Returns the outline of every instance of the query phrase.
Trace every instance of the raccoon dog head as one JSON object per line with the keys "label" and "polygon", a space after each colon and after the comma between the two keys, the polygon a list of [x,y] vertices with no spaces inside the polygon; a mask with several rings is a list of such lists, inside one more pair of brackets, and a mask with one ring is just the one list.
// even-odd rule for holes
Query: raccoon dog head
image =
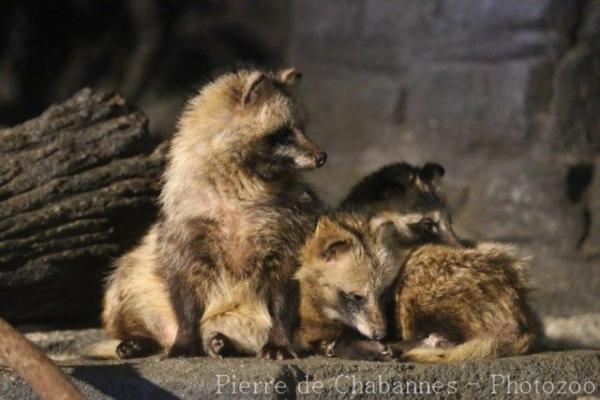
{"label": "raccoon dog head", "polygon": [[307,170],[323,166],[327,158],[326,154],[305,135],[305,116],[294,96],[294,89],[301,76],[294,68],[274,72],[266,72],[258,70],[240,70],[235,73],[226,74],[204,87],[198,96],[190,101],[180,123],[182,130],[190,135],[204,135],[203,140],[198,142],[199,150],[217,163],[220,157],[225,157],[228,161],[237,163],[246,172],[267,179],[274,179],[299,170]]}
{"label": "raccoon dog head", "polygon": [[371,339],[382,339],[386,334],[386,320],[383,309],[384,297],[387,288],[392,285],[399,272],[400,265],[392,253],[390,243],[396,231],[390,223],[377,223],[365,215],[338,213],[333,215],[320,217],[315,234],[306,242],[302,252],[302,265],[296,275],[302,289],[302,296],[309,296],[310,303],[325,316],[348,327]]}
{"label": "raccoon dog head", "polygon": [[394,222],[399,232],[406,235],[405,239],[411,242],[420,241],[424,243],[439,243],[459,246],[463,244],[452,229],[450,212],[439,183],[446,170],[439,164],[428,161],[423,167],[416,167],[406,163],[397,163],[386,166],[365,177],[356,185],[352,188],[349,194],[339,206],[343,209],[352,209],[370,212]]}

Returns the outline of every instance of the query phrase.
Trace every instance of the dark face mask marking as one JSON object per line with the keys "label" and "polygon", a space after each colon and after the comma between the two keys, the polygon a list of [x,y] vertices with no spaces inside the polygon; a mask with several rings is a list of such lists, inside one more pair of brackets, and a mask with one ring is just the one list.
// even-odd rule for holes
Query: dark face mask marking
{"label": "dark face mask marking", "polygon": [[267,139],[271,147],[272,148],[281,147],[290,145],[294,143],[294,132],[290,127],[286,126],[282,126],[273,133],[268,136]]}
{"label": "dark face mask marking", "polygon": [[423,218],[419,222],[408,225],[409,229],[414,235],[415,242],[438,242],[440,239],[440,233],[438,224],[434,221],[428,218]]}
{"label": "dark face mask marking", "polygon": [[365,297],[354,293],[349,293],[339,290],[338,293],[340,304],[342,304],[344,311],[345,315],[351,316],[359,312],[364,306],[366,302]]}

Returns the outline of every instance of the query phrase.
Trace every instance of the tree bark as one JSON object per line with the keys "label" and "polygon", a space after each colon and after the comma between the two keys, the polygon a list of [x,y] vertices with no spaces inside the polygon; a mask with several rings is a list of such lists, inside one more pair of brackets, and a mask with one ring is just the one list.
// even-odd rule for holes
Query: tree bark
{"label": "tree bark", "polygon": [[36,393],[41,399],[56,400],[79,400],[84,398],[81,394],[61,371],[52,360],[47,357],[44,353],[3,320],[0,317],[0,337],[3,339],[0,342],[0,362],[4,363],[31,385]]}
{"label": "tree bark", "polygon": [[76,318],[97,317],[100,304],[102,281],[114,257],[136,242],[155,217],[157,195],[166,145],[162,145],[152,152],[146,116],[128,106],[122,98],[111,93],[84,89],[63,104],[51,107],[39,117],[13,128],[0,131],[0,315],[14,323],[72,320]]}

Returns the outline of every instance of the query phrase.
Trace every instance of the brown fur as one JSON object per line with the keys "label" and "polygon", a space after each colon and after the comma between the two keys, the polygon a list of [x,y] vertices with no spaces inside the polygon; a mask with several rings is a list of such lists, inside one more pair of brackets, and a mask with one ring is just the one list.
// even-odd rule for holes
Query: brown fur
{"label": "brown fur", "polygon": [[289,345],[293,313],[285,308],[287,295],[293,288],[290,283],[298,265],[297,254],[307,235],[312,232],[322,205],[311,190],[298,176],[298,171],[321,166],[327,156],[303,134],[304,117],[293,96],[292,85],[300,75],[290,68],[278,74],[247,70],[225,75],[204,87],[188,104],[172,142],[161,197],[161,215],[140,246],[120,259],[115,270],[108,280],[103,313],[104,325],[110,336],[123,340],[137,336],[154,339],[173,356],[206,353],[213,356],[259,353],[266,345],[266,356],[281,355]]}
{"label": "brown fur", "polygon": [[155,249],[157,230],[155,226],[146,236],[140,245],[117,261],[117,266],[106,282],[106,290],[104,298],[102,317],[104,328],[109,337],[121,339],[138,336],[153,338],[166,349],[174,342],[177,331],[177,324],[172,306],[169,300],[168,289],[164,281],[156,274]]}
{"label": "brown fur", "polygon": [[[414,222],[422,218],[431,220],[436,226],[436,235],[429,235],[429,241],[455,246],[424,245],[408,257],[397,284],[393,316],[396,322],[396,329],[403,342],[394,347],[403,351],[409,349],[402,357],[408,360],[430,362],[456,361],[522,354],[529,351],[540,330],[537,317],[529,307],[527,299],[528,288],[523,273],[525,262],[512,247],[498,244],[482,243],[475,246],[472,242],[460,240],[453,231],[448,208],[438,182],[445,170],[436,163],[428,163],[421,168],[404,163],[397,163],[380,169],[364,178],[353,188],[340,207],[372,212],[379,217],[393,222],[401,235],[408,236],[416,233]],[[471,249],[459,248],[466,243],[475,247]]]}
{"label": "brown fur", "polygon": [[[402,357],[407,360],[426,362],[445,362],[518,355],[528,352],[539,332],[538,319],[529,306],[527,299],[528,289],[523,272],[525,261],[509,246],[491,243],[482,243],[471,249],[460,249],[437,245],[424,245],[414,252],[408,259],[400,275],[396,295],[396,319],[403,341],[419,343]],[[433,337],[437,337],[445,344],[429,343]]]}
{"label": "brown fur", "polygon": [[[294,336],[296,346],[305,351],[329,354],[331,350],[338,356],[353,358],[385,359],[388,355],[385,347],[376,341],[385,336],[387,322],[382,307],[385,291],[393,282],[401,266],[396,261],[403,255],[390,252],[399,248],[389,243],[395,240],[395,231],[390,223],[382,224],[380,220],[372,219],[362,214],[338,213],[321,217],[315,233],[304,246],[301,257],[302,267],[296,274],[300,287],[300,322]],[[353,338],[358,332],[363,338]],[[359,350],[345,352],[341,349]],[[404,253],[409,254],[408,247]]]}
{"label": "brown fur", "polygon": [[[439,164],[430,162],[421,167],[417,167],[404,162],[393,164],[383,167],[361,179],[351,190],[338,207],[339,209],[370,213],[394,222],[400,233],[406,236],[420,235],[424,242],[449,244],[455,246],[460,246],[461,242],[453,230],[450,217],[450,212],[439,183],[446,170]],[[424,231],[416,224],[424,220],[428,220],[433,228],[431,232]]]}

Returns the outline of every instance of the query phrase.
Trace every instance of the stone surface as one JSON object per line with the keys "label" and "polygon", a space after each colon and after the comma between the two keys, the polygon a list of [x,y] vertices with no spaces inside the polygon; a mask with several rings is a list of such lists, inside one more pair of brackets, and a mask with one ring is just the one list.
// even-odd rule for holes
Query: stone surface
{"label": "stone surface", "polygon": [[574,317],[550,318],[546,318],[544,322],[547,347],[558,349],[571,348],[581,346],[592,348],[600,348],[600,314],[591,314],[581,314]]}
{"label": "stone surface", "polygon": [[317,1],[294,1],[289,58],[305,72],[306,80],[302,92],[312,119],[310,127],[316,141],[330,153],[328,166],[310,177],[328,199],[338,201],[359,177],[384,164],[404,159],[410,162],[440,161],[446,168],[446,182],[458,232],[470,238],[515,242],[532,256],[532,280],[537,286],[537,310],[548,316],[563,316],[600,310],[600,239],[598,205],[598,185],[600,125],[600,99],[592,94],[599,92],[600,62],[600,0],[481,1],[377,1],[330,3],[324,8]]}
{"label": "stone surface", "polygon": [[[357,362],[316,357],[293,361],[268,361],[253,359],[228,359],[218,360],[205,358],[161,360],[156,357],[128,362],[64,362],[60,365],[87,398],[121,398],[210,399],[220,396],[227,398],[408,398],[486,398],[494,395],[498,398],[575,398],[579,396],[600,395],[600,351],[571,351],[540,354],[482,362],[433,366],[409,363]],[[0,367],[0,393],[3,399],[17,399],[34,398],[30,388],[21,380]]]}
{"label": "stone surface", "polygon": [[[586,194],[587,198],[585,201],[586,207],[582,216],[585,221],[584,226],[588,228],[586,239],[582,245],[582,250],[586,256],[595,261],[600,265],[600,218],[596,217],[600,214],[600,167],[596,166],[589,189]],[[597,216],[594,218],[591,216]]]}
{"label": "stone surface", "polygon": [[34,330],[24,334],[26,338],[35,344],[50,357],[54,360],[59,361],[71,361],[81,359],[80,355],[85,348],[106,338],[100,329],[77,329],[75,330]]}
{"label": "stone surface", "polygon": [[63,104],[54,106],[37,118],[3,132],[0,153],[0,315],[12,322],[68,321],[80,318],[93,318],[98,315],[102,280],[113,258],[135,243],[154,218],[165,145],[153,152],[150,143],[146,117],[126,104],[123,98],[107,92],[85,89]]}
{"label": "stone surface", "polygon": [[[98,329],[97,330],[31,332],[26,336],[49,354],[73,380],[87,398],[213,398],[217,396],[243,398],[408,398],[487,398],[493,395],[499,398],[577,398],[589,395],[600,396],[600,350],[578,350],[536,353],[532,355],[485,361],[441,365],[389,362],[365,362],[315,357],[286,361],[268,361],[251,358],[231,359],[214,359],[202,358],[162,360],[160,356],[128,361],[91,361],[82,359],[77,355],[86,346],[103,337]],[[564,319],[545,321],[555,345],[565,346],[569,344],[561,341],[561,325],[572,327],[574,322],[580,326],[588,326],[588,330],[580,328],[579,336],[589,337],[596,335],[600,318],[589,314],[585,320],[571,321]],[[5,399],[33,398],[33,394],[25,382],[0,365],[0,398]],[[405,391],[396,395],[392,390]]]}

